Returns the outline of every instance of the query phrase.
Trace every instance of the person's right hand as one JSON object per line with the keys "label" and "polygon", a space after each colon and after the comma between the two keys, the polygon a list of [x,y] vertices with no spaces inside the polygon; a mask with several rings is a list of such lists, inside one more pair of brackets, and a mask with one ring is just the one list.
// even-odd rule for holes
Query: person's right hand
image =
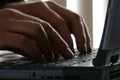
{"label": "person's right hand", "polygon": [[74,56],[72,52],[67,44],[62,38],[56,31],[57,30],[53,29],[51,25],[44,21],[35,17],[27,15],[17,10],[13,9],[3,9],[1,10],[0,11],[0,45],[0,49],[9,50],[13,51],[26,56],[30,56],[32,58],[37,61],[47,60],[47,61],[55,59],[61,56],[67,59],[72,58]]}

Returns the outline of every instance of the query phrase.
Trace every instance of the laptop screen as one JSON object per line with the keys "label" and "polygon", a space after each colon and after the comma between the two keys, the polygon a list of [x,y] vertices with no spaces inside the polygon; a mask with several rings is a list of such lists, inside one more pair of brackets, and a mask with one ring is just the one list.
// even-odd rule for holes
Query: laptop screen
{"label": "laptop screen", "polygon": [[120,48],[120,36],[119,38],[120,30],[120,7],[119,3],[120,5],[120,0],[111,0],[111,2],[109,4],[107,14],[107,20],[105,25],[106,29],[104,32],[104,35],[103,36],[104,38],[103,41],[104,39],[102,49],[106,50],[117,49],[115,48]]}
{"label": "laptop screen", "polygon": [[120,36],[120,30],[119,32],[120,28],[120,21],[119,23],[120,19],[120,0],[109,0],[108,8],[107,11],[105,24],[103,33],[100,45],[100,47],[97,54],[96,58],[93,60],[93,63],[95,67],[100,68],[104,67],[104,66],[116,63],[120,60],[120,55],[119,57],[120,53],[120,39],[119,34]]}
{"label": "laptop screen", "polygon": [[119,36],[120,32],[120,0],[117,0],[116,5],[114,9],[112,22],[111,25],[111,33],[110,40],[108,44],[109,44],[108,47],[108,48],[112,49],[116,48],[120,48],[120,34]]}

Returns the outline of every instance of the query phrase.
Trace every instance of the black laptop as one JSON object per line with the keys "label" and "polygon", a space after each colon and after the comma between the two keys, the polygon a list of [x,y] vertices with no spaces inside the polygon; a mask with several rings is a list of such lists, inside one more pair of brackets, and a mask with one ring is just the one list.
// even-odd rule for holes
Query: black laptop
{"label": "black laptop", "polygon": [[101,41],[100,46],[98,50],[93,50],[93,52],[88,54],[83,55],[79,55],[79,52],[76,51],[75,56],[73,59],[70,59],[66,60],[62,58],[59,59],[59,60],[52,62],[38,63],[32,60],[31,58],[22,56],[9,51],[0,51],[0,80],[6,79],[6,80],[10,79],[14,80],[18,79],[23,80],[45,80],[43,79],[50,80],[63,80],[61,79],[70,80],[120,80],[120,0],[109,0],[108,7],[106,15],[106,19],[104,28],[103,35]]}

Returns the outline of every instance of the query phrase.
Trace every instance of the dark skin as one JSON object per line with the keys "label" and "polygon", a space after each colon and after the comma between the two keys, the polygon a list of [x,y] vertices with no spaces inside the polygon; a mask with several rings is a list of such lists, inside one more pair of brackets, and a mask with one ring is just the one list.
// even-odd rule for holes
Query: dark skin
{"label": "dark skin", "polygon": [[[44,2],[38,1],[40,2],[30,3],[24,3],[26,2],[20,3],[15,3],[7,4],[4,6],[3,7],[4,9],[0,11],[0,16],[1,18],[0,23],[5,25],[1,27],[1,34],[0,36],[2,37],[0,48],[3,49],[10,49],[14,51],[20,50],[19,51],[18,53],[32,57],[33,59],[37,61],[46,60],[53,60],[58,58],[61,56],[67,59],[70,59],[74,57],[73,52],[73,43],[70,34],[74,34],[75,38],[76,38],[77,46],[78,50],[82,53],[86,53],[91,51],[92,50],[90,36],[86,25],[85,22],[82,17],[81,17],[77,14],[63,7],[62,7],[55,3],[50,1]],[[6,24],[7,21],[10,24]],[[9,9],[12,8],[14,9]]]}

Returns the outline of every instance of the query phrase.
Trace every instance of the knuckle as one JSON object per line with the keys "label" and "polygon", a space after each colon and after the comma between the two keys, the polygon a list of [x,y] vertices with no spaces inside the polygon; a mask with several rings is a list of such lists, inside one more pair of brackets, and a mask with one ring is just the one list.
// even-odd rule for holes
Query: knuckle
{"label": "knuckle", "polygon": [[35,23],[34,24],[33,30],[37,32],[41,30],[41,26],[43,25]]}
{"label": "knuckle", "polygon": [[[56,33],[57,35],[57,31],[51,26],[51,24],[45,22],[44,24],[43,22],[43,26],[45,30],[48,35],[52,34]],[[49,34],[49,33],[50,33],[51,34]]]}
{"label": "knuckle", "polygon": [[42,25],[38,23],[32,23],[32,33],[36,35],[40,34],[41,32],[42,34],[43,29]]}
{"label": "knuckle", "polygon": [[82,20],[82,16],[81,16],[76,13],[72,13],[73,17],[72,15],[73,19],[74,20],[81,21]]}
{"label": "knuckle", "polygon": [[8,9],[4,9],[3,12],[10,15],[14,13],[14,9],[6,8]]}
{"label": "knuckle", "polygon": [[11,17],[15,17],[19,11],[15,9],[7,8],[2,10],[1,9],[0,15],[8,18]]}
{"label": "knuckle", "polygon": [[43,26],[46,30],[50,30],[52,27],[48,22],[44,22],[43,25]]}
{"label": "knuckle", "polygon": [[5,8],[7,9],[3,9],[2,12],[12,12],[12,9],[10,8]]}
{"label": "knuckle", "polygon": [[70,20],[70,23],[76,24],[76,22],[83,22],[84,21],[84,17],[78,14],[73,12]]}

